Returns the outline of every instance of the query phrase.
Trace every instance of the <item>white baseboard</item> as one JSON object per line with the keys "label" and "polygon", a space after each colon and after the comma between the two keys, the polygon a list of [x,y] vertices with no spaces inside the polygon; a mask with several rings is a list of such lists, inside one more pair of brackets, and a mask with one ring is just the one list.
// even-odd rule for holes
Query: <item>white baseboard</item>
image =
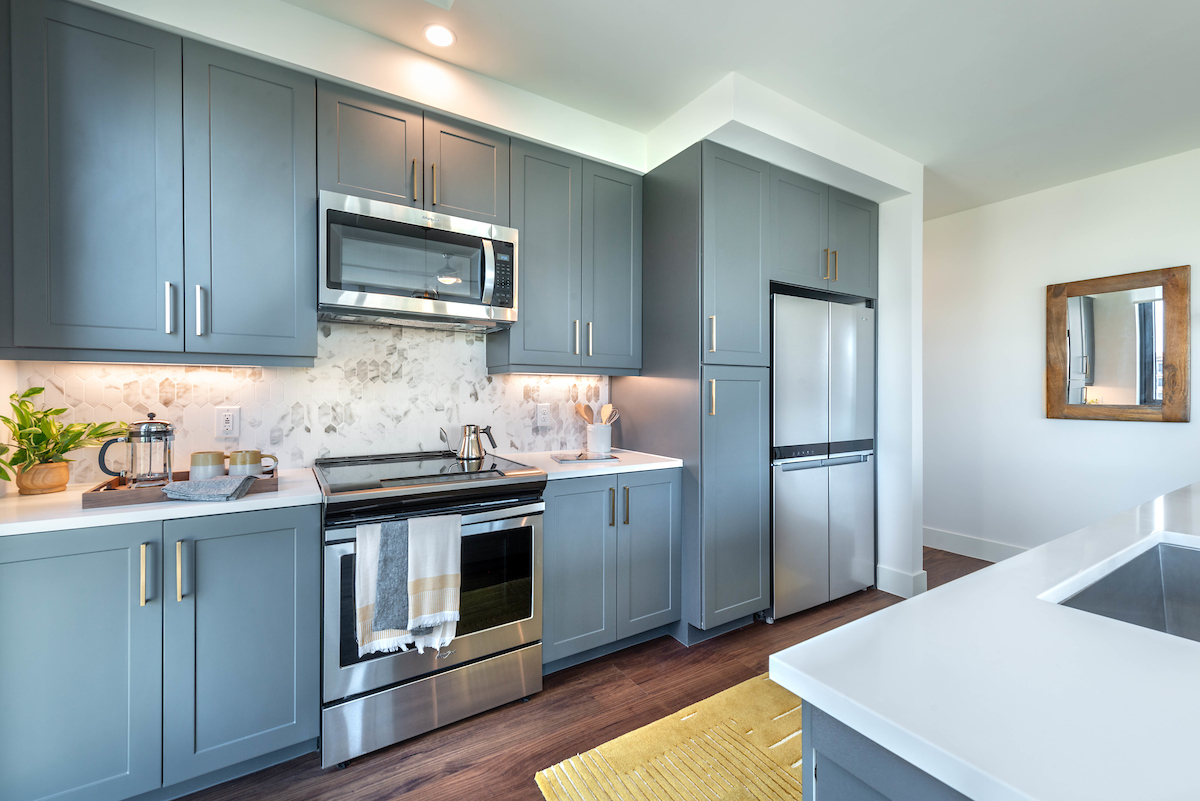
{"label": "white baseboard", "polygon": [[991,562],[999,562],[1028,550],[1023,547],[964,534],[925,527],[923,533],[925,546]]}
{"label": "white baseboard", "polygon": [[910,598],[927,591],[927,573],[923,570],[912,574],[878,564],[877,569],[877,589],[905,598]]}

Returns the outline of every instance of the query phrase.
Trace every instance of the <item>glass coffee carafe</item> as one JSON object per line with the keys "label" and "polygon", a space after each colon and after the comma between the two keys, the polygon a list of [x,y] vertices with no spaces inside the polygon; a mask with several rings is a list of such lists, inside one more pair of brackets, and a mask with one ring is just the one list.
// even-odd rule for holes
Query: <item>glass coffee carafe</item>
{"label": "glass coffee carafe", "polygon": [[[172,451],[174,435],[173,426],[168,422],[154,419],[156,414],[149,413],[146,420],[129,425],[125,436],[105,441],[99,455],[99,467],[106,474],[123,478],[128,485],[135,487],[162,486],[172,481]],[[126,470],[116,471],[109,468],[106,462],[106,453],[112,445],[121,442],[127,443]]]}

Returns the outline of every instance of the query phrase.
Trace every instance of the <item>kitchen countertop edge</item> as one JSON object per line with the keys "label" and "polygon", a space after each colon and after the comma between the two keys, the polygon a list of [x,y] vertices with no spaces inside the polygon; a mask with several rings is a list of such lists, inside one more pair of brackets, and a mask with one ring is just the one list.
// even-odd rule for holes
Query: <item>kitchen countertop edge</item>
{"label": "kitchen countertop edge", "polygon": [[496,455],[524,465],[541,469],[547,473],[548,480],[600,476],[642,471],[671,469],[683,466],[683,461],[679,459],[623,449],[614,448],[611,452],[622,461],[614,462],[590,462],[560,464],[552,459],[553,454],[573,452],[568,450],[561,450],[538,452],[520,452],[498,453]]}

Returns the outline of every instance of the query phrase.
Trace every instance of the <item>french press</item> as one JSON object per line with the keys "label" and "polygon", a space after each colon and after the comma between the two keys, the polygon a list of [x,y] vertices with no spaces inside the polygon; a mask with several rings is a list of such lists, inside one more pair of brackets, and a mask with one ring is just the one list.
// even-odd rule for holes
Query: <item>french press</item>
{"label": "french press", "polygon": [[[168,422],[154,419],[155,413],[149,413],[146,420],[130,424],[125,435],[105,442],[99,454],[99,467],[105,474],[125,478],[129,486],[140,487],[165,485],[172,480],[172,451],[174,435],[173,426]],[[118,472],[110,469],[106,463],[106,453],[112,445],[120,442],[127,442],[127,470]]]}

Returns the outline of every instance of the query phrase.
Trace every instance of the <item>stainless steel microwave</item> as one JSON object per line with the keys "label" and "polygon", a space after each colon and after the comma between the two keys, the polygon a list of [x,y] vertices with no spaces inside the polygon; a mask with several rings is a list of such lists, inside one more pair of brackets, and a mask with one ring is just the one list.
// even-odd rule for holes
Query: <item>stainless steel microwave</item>
{"label": "stainless steel microwave", "polygon": [[508,327],[517,320],[517,230],[404,206],[322,190],[319,194],[319,317],[333,321],[490,331]]}

